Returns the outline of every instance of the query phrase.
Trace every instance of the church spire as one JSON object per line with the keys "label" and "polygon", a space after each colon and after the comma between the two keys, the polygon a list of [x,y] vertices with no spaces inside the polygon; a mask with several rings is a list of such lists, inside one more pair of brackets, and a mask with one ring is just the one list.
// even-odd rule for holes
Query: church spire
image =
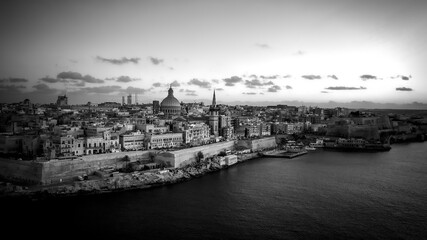
{"label": "church spire", "polygon": [[216,102],[215,89],[214,90],[212,104],[213,107],[216,107]]}

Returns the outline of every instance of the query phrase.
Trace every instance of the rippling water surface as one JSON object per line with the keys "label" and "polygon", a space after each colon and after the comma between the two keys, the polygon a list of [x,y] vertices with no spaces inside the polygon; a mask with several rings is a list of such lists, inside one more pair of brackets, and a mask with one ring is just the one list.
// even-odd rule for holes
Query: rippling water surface
{"label": "rippling water surface", "polygon": [[243,163],[222,171],[183,183],[149,190],[140,190],[94,196],[76,197],[50,201],[2,205],[3,219],[7,219],[3,229],[8,230],[14,229],[15,236],[24,235],[51,237],[66,236],[82,238],[93,236],[98,238],[149,239],[163,238],[208,239],[291,239],[299,238],[380,239],[427,239],[427,142],[401,145],[393,145],[392,151],[375,153],[353,153],[333,152],[318,150],[295,159],[261,158]]}

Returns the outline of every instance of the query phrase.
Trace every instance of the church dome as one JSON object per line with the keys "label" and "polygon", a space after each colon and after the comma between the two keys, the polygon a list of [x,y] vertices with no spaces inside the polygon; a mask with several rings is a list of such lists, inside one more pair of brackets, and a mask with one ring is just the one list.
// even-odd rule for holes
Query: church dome
{"label": "church dome", "polygon": [[172,88],[171,87],[168,91],[168,95],[161,103],[161,107],[181,107],[181,106],[178,100],[174,97]]}
{"label": "church dome", "polygon": [[173,96],[173,90],[170,86],[170,88],[168,91],[168,96],[162,101],[160,105],[161,111],[165,113],[167,115],[179,115],[181,111],[181,105],[179,101]]}

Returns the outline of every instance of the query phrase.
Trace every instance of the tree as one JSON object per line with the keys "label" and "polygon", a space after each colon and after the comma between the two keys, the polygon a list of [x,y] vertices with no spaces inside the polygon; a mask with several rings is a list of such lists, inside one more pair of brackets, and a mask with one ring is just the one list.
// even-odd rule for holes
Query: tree
{"label": "tree", "polygon": [[149,152],[149,158],[150,162],[154,162],[154,159],[156,155],[154,152]]}
{"label": "tree", "polygon": [[130,163],[130,159],[128,155],[126,155],[123,159],[123,160],[125,163],[125,165],[123,169],[125,172],[129,172],[130,171],[129,166],[130,168],[129,161]]}
{"label": "tree", "polygon": [[226,152],[225,151],[221,151],[218,155],[219,156],[226,156]]}
{"label": "tree", "polygon": [[197,154],[197,159],[199,163],[202,159],[203,161],[204,156],[203,152],[199,151]]}

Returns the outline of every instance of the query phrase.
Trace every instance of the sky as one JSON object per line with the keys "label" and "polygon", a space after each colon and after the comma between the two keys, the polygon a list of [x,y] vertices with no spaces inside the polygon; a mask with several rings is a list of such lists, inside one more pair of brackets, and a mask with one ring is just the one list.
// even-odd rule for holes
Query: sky
{"label": "sky", "polygon": [[99,103],[108,101],[121,102],[122,96],[138,93],[138,102],[147,103],[165,98],[171,84],[176,97],[183,102],[212,101],[212,90],[216,89],[217,102],[251,104],[292,102],[307,103],[367,103],[380,105],[389,104],[427,104],[427,50],[424,46],[427,41],[427,0],[346,0],[250,1],[191,1],[187,0],[161,1],[26,1],[2,1],[0,21],[0,102],[17,102],[29,98],[32,102],[43,103],[55,102],[58,94],[67,94],[70,104]]}

